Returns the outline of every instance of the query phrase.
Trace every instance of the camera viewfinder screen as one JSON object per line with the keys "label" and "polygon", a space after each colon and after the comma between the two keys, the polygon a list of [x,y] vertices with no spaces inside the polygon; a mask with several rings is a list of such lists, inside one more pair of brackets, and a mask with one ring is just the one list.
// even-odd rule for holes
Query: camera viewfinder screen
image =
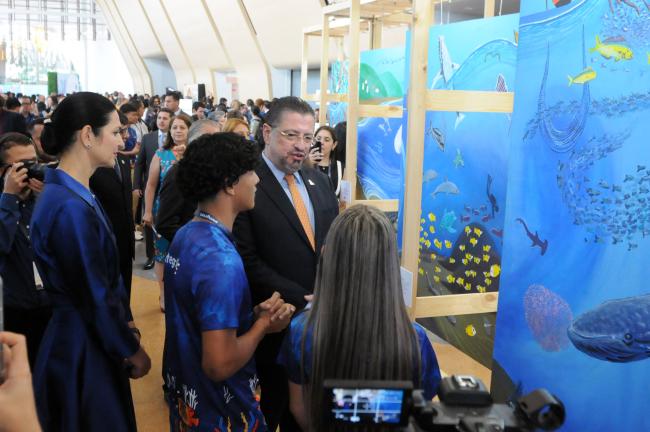
{"label": "camera viewfinder screen", "polygon": [[404,396],[404,390],[398,389],[356,389],[334,388],[332,391],[332,414],[335,421],[339,422],[363,424],[392,424],[397,425],[401,423],[401,418]]}

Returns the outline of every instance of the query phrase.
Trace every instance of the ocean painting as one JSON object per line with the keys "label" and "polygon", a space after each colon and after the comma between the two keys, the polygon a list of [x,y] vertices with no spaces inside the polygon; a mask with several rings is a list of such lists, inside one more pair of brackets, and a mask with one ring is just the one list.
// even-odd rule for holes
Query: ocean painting
{"label": "ocean painting", "polygon": [[[432,112],[426,114],[420,230],[418,296],[495,292],[499,291],[504,224],[509,139],[508,135],[512,118],[510,113]],[[516,38],[519,21],[518,14],[483,20],[477,20],[432,27],[430,33],[428,88],[442,90],[466,90],[504,92],[511,91],[514,86],[517,56]],[[495,320],[494,313],[420,319],[421,324],[487,367],[491,367]]]}
{"label": "ocean painting", "polygon": [[[398,199],[400,195],[401,163],[400,159],[402,118],[361,118],[358,124],[358,147],[357,174],[364,199]],[[361,52],[359,92],[360,103],[370,103],[374,99],[379,99],[380,104],[401,106],[403,102],[405,65],[405,47],[396,47]],[[329,89],[330,93],[346,93],[348,89],[348,61],[333,63],[330,76]],[[347,115],[347,103],[329,103],[328,112],[331,126],[345,120]]]}
{"label": "ocean painting", "polygon": [[502,401],[543,386],[565,403],[567,418],[562,431],[650,431],[650,357],[650,293],[647,286],[650,251],[650,92],[650,2],[642,0],[579,0],[558,2],[530,1],[527,5],[533,13],[522,13],[519,34],[518,62],[508,167],[501,285],[496,326],[492,386],[493,396]]}

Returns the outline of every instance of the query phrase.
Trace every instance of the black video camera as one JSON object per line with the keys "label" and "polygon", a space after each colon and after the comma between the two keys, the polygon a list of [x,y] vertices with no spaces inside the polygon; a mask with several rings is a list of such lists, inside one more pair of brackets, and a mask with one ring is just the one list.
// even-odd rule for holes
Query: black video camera
{"label": "black video camera", "polygon": [[502,432],[526,432],[538,430],[555,430],[563,424],[565,417],[564,405],[544,389],[538,389],[510,404],[495,404],[483,383],[473,376],[451,376],[443,379],[439,391],[440,402],[425,401],[421,390],[413,390],[412,382],[402,381],[381,382],[377,381],[363,382],[357,381],[325,380],[324,385],[326,406],[324,414],[333,430],[345,430],[360,426],[369,429],[394,428],[398,430],[423,431]]}
{"label": "black video camera", "polygon": [[42,164],[34,160],[21,160],[22,164],[23,164],[21,168],[27,169],[27,177],[35,179],[43,182],[45,177],[45,171],[48,166],[47,164]]}

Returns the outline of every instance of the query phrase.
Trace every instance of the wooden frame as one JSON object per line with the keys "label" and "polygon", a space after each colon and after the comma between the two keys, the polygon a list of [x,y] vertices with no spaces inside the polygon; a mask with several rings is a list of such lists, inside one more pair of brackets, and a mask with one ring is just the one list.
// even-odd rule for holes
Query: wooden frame
{"label": "wooden frame", "polygon": [[[357,124],[360,117],[379,117],[398,118],[403,115],[402,107],[379,105],[384,99],[359,102],[358,90],[360,53],[359,40],[361,31],[371,31],[371,47],[375,49],[381,46],[381,29],[391,25],[410,24],[412,33],[411,60],[407,106],[409,114],[407,127],[408,135],[408,151],[405,180],[404,215],[402,253],[402,265],[413,274],[413,287],[417,286],[423,167],[426,111],[490,112],[509,113],[513,110],[514,93],[473,91],[429,90],[426,86],[429,44],[429,31],[434,21],[434,5],[442,0],[351,0],[324,7],[322,25],[304,30],[302,89],[302,97],[307,100],[320,102],[321,109],[319,121],[323,124],[325,120],[327,101],[348,102],[346,169],[345,179],[351,183],[352,202],[375,206],[386,212],[398,211],[398,200],[358,200],[357,189]],[[410,315],[412,319],[421,318],[493,312],[497,310],[498,293],[491,292],[483,293],[417,297],[414,287]],[[329,38],[349,35],[349,93],[344,95],[335,95],[327,93],[329,56]],[[309,36],[323,37],[323,52],[321,58],[321,90],[319,95],[308,95],[306,91],[307,57],[307,40]],[[495,0],[485,0],[484,17],[494,17]]]}

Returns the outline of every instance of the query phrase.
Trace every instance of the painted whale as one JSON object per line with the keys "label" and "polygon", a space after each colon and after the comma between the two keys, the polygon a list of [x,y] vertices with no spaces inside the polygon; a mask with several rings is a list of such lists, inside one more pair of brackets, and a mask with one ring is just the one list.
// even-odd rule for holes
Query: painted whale
{"label": "painted whale", "polygon": [[647,359],[650,355],[650,295],[639,296],[608,301],[596,308],[577,317],[568,329],[568,337],[576,348],[588,355],[598,359],[613,362],[629,362]]}

